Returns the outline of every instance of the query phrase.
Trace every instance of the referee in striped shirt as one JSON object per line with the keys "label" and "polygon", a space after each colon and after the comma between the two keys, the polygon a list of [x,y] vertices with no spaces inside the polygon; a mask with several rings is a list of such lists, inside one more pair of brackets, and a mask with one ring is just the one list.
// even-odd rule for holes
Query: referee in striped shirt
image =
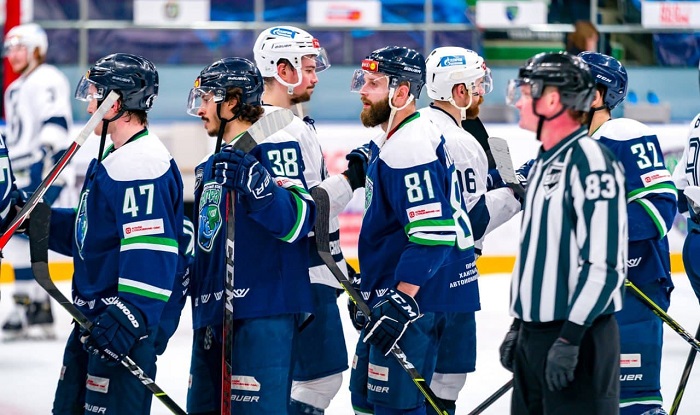
{"label": "referee in striped shirt", "polygon": [[616,415],[619,410],[619,368],[620,348],[618,327],[613,313],[621,309],[627,257],[627,218],[623,168],[608,150],[589,137],[584,126],[595,90],[593,78],[586,64],[578,57],[561,52],[537,54],[520,69],[518,79],[510,81],[508,98],[519,110],[521,127],[535,132],[543,145],[529,175],[520,236],[520,249],[512,276],[510,313],[516,318],[501,347],[501,363],[514,373],[514,390],[510,412],[515,415],[591,414]]}

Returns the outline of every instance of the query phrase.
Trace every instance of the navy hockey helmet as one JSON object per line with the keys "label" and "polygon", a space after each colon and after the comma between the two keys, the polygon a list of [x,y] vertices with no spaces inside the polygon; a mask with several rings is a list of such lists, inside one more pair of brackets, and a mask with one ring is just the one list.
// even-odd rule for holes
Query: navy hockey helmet
{"label": "navy hockey helmet", "polygon": [[256,106],[261,106],[261,97],[264,89],[263,78],[258,68],[250,60],[243,58],[234,57],[219,60],[204,68],[195,81],[194,86],[190,91],[188,102],[188,113],[197,116],[197,112],[200,107],[202,98],[208,96],[216,102],[223,102],[226,98],[227,89],[238,88],[242,89],[241,103]]}
{"label": "navy hockey helmet", "polygon": [[424,57],[418,52],[410,48],[394,46],[389,46],[376,50],[369,54],[366,59],[362,61],[362,71],[383,73],[389,77],[389,84],[390,88],[397,88],[400,82],[407,81],[410,85],[410,92],[416,99],[419,98],[421,91],[426,81],[426,66]]}
{"label": "navy hockey helmet", "polygon": [[567,107],[579,111],[588,111],[595,95],[595,83],[588,66],[581,58],[564,52],[544,52],[536,55],[527,61],[526,65],[519,69],[518,79],[511,81],[509,85],[509,97],[512,90],[523,84],[529,84],[531,88],[531,94],[534,99],[540,98],[546,86],[555,86],[559,91],[562,103]]}
{"label": "navy hockey helmet", "polygon": [[[81,100],[87,101],[94,98],[100,100],[104,99],[110,91],[116,91],[121,95],[122,110],[133,111],[141,110],[146,111],[150,110],[158,93],[159,81],[158,73],[153,63],[140,56],[124,53],[115,53],[99,59],[88,71],[86,75],[82,78],[76,89],[75,98]],[[94,90],[90,91],[90,86],[94,86]]]}
{"label": "navy hockey helmet", "polygon": [[587,63],[596,84],[604,86],[607,89],[604,97],[604,103],[608,109],[613,109],[625,99],[628,85],[628,77],[625,67],[616,59],[604,54],[586,51],[578,55],[583,61]]}

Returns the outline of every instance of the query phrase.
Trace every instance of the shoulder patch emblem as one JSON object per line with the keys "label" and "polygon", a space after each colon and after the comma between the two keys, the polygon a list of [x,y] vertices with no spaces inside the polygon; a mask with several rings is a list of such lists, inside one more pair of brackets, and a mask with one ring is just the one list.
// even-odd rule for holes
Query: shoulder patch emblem
{"label": "shoulder patch emblem", "polygon": [[197,238],[198,245],[206,252],[211,252],[216,237],[222,227],[223,218],[220,209],[220,203],[222,199],[222,186],[214,182],[209,182],[204,185],[198,208],[199,216],[199,226]]}

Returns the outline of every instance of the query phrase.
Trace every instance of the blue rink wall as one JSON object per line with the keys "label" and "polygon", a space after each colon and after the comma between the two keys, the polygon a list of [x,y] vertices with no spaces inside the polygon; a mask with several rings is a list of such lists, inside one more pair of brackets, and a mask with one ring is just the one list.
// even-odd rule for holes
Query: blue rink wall
{"label": "blue rink wall", "polygon": [[[184,122],[153,122],[150,129],[160,137],[173,155],[183,174],[186,200],[192,200],[194,180],[193,169],[213,148],[213,138],[207,137],[200,123],[194,117]],[[318,121],[316,126],[330,174],[341,173],[346,167],[345,155],[352,149],[370,140],[380,134],[380,130],[364,128],[358,121],[340,123]],[[512,270],[518,245],[519,224],[521,215],[519,214],[486,237],[483,253],[477,264],[482,274],[507,273]],[[492,136],[502,137],[508,140],[516,167],[536,155],[539,145],[532,133],[521,129],[515,124],[487,124],[486,128]],[[346,257],[353,265],[357,265],[357,235],[361,223],[364,195],[360,188],[341,218],[341,244]],[[665,125],[651,124],[658,136],[668,164],[673,165],[682,152],[689,128],[690,120],[686,123],[677,123]],[[684,272],[680,254],[685,236],[685,220],[679,215],[673,228],[669,234],[673,272]],[[98,151],[98,137],[92,135],[88,139],[72,161],[77,172],[84,172],[89,162]],[[50,261],[53,276],[57,279],[68,279],[72,274],[72,265],[69,258],[52,254]],[[14,274],[12,270],[13,259],[22,254],[13,252],[5,248],[0,282],[12,281]],[[82,125],[76,125],[74,135],[79,131]]]}

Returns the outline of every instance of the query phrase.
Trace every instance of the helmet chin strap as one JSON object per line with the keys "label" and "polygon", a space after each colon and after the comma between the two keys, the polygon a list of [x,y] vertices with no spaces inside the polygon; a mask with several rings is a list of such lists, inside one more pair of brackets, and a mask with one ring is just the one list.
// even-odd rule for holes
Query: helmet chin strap
{"label": "helmet chin strap", "polygon": [[606,109],[608,108],[604,105],[597,107],[592,107],[589,111],[589,115],[587,125],[587,129],[590,133],[590,129],[592,124],[593,117],[595,113],[595,112]]}
{"label": "helmet chin strap", "polygon": [[275,73],[274,78],[283,85],[287,87],[287,91],[288,95],[293,95],[294,91],[294,88],[300,85],[302,81],[302,77],[301,68],[295,68],[296,71],[298,76],[297,75],[298,80],[296,83],[292,84],[289,83],[284,80],[280,77],[278,73]]}
{"label": "helmet chin strap", "polygon": [[221,149],[226,126],[228,122],[230,122],[236,119],[240,116],[241,112],[242,105],[238,104],[238,108],[232,117],[228,119],[221,117],[221,106],[224,101],[222,101],[217,103],[217,116],[220,120],[220,126],[217,134],[217,138],[215,148],[215,154],[219,153]]}
{"label": "helmet chin strap", "polygon": [[568,107],[562,105],[562,109],[550,117],[546,117],[537,113],[536,108],[535,108],[537,100],[533,99],[532,103],[533,113],[539,117],[539,119],[536,134],[536,139],[541,142],[541,132],[545,121],[549,121],[554,119],[562,115],[566,111]]}
{"label": "helmet chin strap", "polygon": [[414,100],[414,95],[410,94],[406,102],[403,106],[399,107],[395,107],[392,102],[396,88],[391,87],[389,90],[388,102],[391,109],[386,132],[382,136],[379,143],[378,147],[382,147],[386,140],[391,129],[392,124],[394,119],[397,112],[404,109]]}
{"label": "helmet chin strap", "polygon": [[464,107],[460,107],[455,101],[453,96],[451,96],[448,100],[449,103],[455,107],[460,110],[460,114],[461,120],[462,121],[466,120],[466,112],[471,106],[473,102],[473,95],[469,94],[469,103]]}
{"label": "helmet chin strap", "polygon": [[[119,110],[116,115],[109,119],[103,119],[101,135],[100,140],[100,144],[98,152],[97,165],[101,162],[104,157],[104,153],[106,142],[106,137],[109,123],[114,121],[120,118],[125,113],[120,104]],[[98,107],[102,105],[102,99],[98,103]]]}

